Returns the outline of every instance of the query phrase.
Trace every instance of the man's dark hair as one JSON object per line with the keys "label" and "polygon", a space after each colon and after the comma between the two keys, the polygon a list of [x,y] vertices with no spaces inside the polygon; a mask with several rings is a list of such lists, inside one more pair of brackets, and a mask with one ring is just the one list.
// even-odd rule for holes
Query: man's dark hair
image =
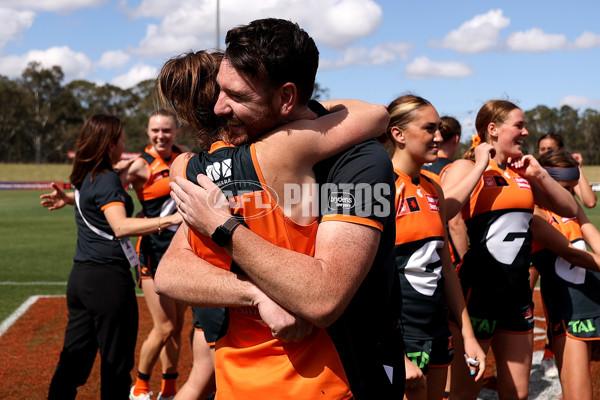
{"label": "man's dark hair", "polygon": [[271,18],[254,20],[247,25],[235,27],[229,30],[225,40],[227,47],[225,53],[225,57],[236,70],[250,77],[264,79],[270,88],[274,89],[288,82],[294,83],[298,91],[299,102],[306,104],[312,95],[319,59],[319,52],[312,38],[302,29],[297,24],[287,20]]}

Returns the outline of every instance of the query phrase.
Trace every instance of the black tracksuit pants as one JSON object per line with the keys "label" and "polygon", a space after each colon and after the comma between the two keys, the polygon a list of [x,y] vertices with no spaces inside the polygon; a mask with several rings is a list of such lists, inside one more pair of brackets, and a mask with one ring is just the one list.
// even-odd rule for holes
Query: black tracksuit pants
{"label": "black tracksuit pants", "polygon": [[134,356],[138,326],[138,311],[135,293],[135,284],[128,265],[80,263],[76,262],[69,277],[67,289],[68,322],[65,333],[64,344],[57,367],[51,382],[48,396],[48,400],[64,400],[75,399],[78,387],[84,384],[89,376],[98,350],[101,358],[101,400],[128,400],[131,381],[130,373],[134,365]]}

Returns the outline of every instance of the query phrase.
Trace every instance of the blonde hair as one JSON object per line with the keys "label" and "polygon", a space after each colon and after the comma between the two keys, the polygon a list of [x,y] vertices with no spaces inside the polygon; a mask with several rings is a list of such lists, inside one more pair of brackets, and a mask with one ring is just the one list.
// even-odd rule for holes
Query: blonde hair
{"label": "blonde hair", "polygon": [[390,116],[390,121],[385,133],[379,140],[384,146],[390,155],[391,156],[394,154],[396,146],[394,145],[394,141],[391,135],[391,131],[394,126],[405,130],[409,123],[415,119],[416,113],[419,109],[429,106],[433,106],[430,102],[423,98],[418,96],[409,94],[401,96],[394,100],[388,105],[387,109]]}

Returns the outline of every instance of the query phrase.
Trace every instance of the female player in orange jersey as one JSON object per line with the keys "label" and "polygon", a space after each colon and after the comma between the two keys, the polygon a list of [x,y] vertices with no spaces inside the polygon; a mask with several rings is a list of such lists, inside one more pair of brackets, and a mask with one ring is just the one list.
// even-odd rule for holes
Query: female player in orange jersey
{"label": "female player in orange jersey", "polygon": [[[459,267],[459,276],[476,337],[485,351],[493,348],[497,369],[499,399],[527,399],[533,346],[533,306],[529,278],[530,255],[532,236],[530,227],[535,203],[565,216],[574,216],[578,208],[573,197],[554,181],[531,155],[523,155],[522,146],[528,134],[523,110],[507,100],[491,100],[481,108],[476,118],[476,131],[473,149],[481,143],[492,144],[494,155],[461,212],[468,229],[469,247]],[[462,362],[456,357],[452,367],[451,398],[456,399],[476,399],[482,385],[482,381],[474,382]],[[444,188],[458,184],[477,166],[468,159],[455,161],[445,174]],[[454,342],[458,352],[463,345],[458,336]]]}
{"label": "female player in orange jersey", "polygon": [[405,361],[407,376],[405,398],[409,400],[418,399],[441,399],[444,393],[448,368],[453,358],[452,336],[448,326],[447,315],[448,309],[457,321],[465,346],[465,352],[459,356],[463,363],[468,360],[472,376],[476,381],[482,377],[485,367],[485,354],[476,341],[463,298],[459,282],[450,256],[446,226],[447,205],[441,187],[421,171],[423,164],[436,161],[439,144],[443,141],[440,132],[441,120],[435,108],[425,99],[412,95],[404,95],[393,101],[388,107],[390,122],[386,131],[388,150],[391,155],[396,177],[396,259],[402,288],[404,341],[407,357]]}

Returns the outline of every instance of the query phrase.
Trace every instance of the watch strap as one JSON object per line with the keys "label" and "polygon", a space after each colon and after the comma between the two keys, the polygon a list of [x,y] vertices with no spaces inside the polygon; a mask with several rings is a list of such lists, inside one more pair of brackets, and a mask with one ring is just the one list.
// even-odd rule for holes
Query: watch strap
{"label": "watch strap", "polygon": [[223,224],[216,228],[214,232],[211,236],[212,241],[219,246],[223,247],[228,244],[231,240],[232,234],[236,227],[242,223],[242,217],[235,215],[230,216]]}

